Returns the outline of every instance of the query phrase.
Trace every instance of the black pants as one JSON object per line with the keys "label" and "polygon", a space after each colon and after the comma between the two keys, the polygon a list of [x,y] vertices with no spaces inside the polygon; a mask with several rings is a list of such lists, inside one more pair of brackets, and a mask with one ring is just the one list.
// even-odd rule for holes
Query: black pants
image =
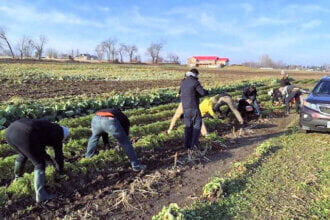
{"label": "black pants", "polygon": [[296,111],[298,113],[300,109],[300,103],[301,105],[300,99],[301,93],[298,89],[298,91],[295,91],[291,92],[285,100],[286,110],[288,112],[290,112],[290,102],[294,97],[295,101],[295,105]]}
{"label": "black pants", "polygon": [[202,120],[201,114],[199,109],[184,109],[184,117],[185,131],[185,135],[184,144],[185,148],[189,149],[195,146],[195,145],[198,146],[199,142],[199,138],[201,130]]}
{"label": "black pants", "polygon": [[45,169],[45,160],[49,157],[46,153],[45,148],[45,146],[41,146],[39,143],[37,134],[27,134],[25,135],[21,133],[19,134],[13,130],[14,131],[7,130],[6,135],[6,140],[9,145],[14,148],[14,150],[18,153],[18,157],[16,158],[16,162],[21,163],[23,167],[28,158],[33,164],[34,165],[34,169]]}

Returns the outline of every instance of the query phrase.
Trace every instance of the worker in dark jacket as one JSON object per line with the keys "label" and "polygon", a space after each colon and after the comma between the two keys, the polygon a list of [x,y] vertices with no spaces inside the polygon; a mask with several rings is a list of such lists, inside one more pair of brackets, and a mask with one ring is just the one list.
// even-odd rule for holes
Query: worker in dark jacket
{"label": "worker in dark jacket", "polygon": [[50,146],[53,147],[55,154],[55,160],[53,162],[58,172],[63,173],[64,171],[64,160],[62,148],[62,142],[68,137],[69,133],[68,129],[65,127],[45,120],[35,119],[21,119],[10,124],[6,131],[6,139],[9,145],[15,149],[19,155],[16,159],[14,169],[15,179],[21,177],[23,173],[24,166],[28,158],[33,163],[34,167],[34,185],[36,196],[36,201],[39,202],[55,198],[55,195],[48,194],[45,188],[45,167],[46,161],[51,160],[51,158],[46,152],[46,146]]}
{"label": "worker in dark jacket", "polygon": [[186,73],[186,78],[181,82],[180,89],[181,101],[184,115],[185,133],[184,145],[189,151],[193,147],[198,147],[198,143],[201,129],[202,121],[201,113],[199,107],[199,101],[200,97],[208,95],[208,92],[205,90],[203,88],[198,80],[198,75],[199,73],[197,69],[192,69]]}
{"label": "worker in dark jacket", "polygon": [[242,99],[245,99],[251,106],[252,104],[255,110],[257,115],[260,116],[261,116],[261,112],[259,106],[257,102],[257,92],[256,88],[252,85],[243,90]]}
{"label": "worker in dark jacket", "polygon": [[282,87],[286,86],[291,85],[289,78],[289,75],[282,70],[281,73],[282,77],[280,81],[280,86]]}
{"label": "worker in dark jacket", "polygon": [[302,90],[298,88],[293,85],[288,85],[290,86],[280,87],[279,91],[280,90],[283,96],[283,102],[285,103],[286,107],[286,114],[288,115],[290,112],[290,103],[294,98],[296,111],[298,113],[300,112],[300,108],[301,100]]}
{"label": "worker in dark jacket", "polygon": [[143,170],[147,167],[139,163],[136,153],[129,139],[129,132],[130,124],[129,120],[126,115],[122,113],[120,109],[104,109],[97,112],[93,118],[91,123],[92,131],[92,135],[89,140],[86,154],[84,155],[88,158],[92,157],[96,153],[96,149],[99,138],[103,135],[106,134],[113,136],[118,142],[121,147],[123,148],[131,163],[133,170],[137,172]]}

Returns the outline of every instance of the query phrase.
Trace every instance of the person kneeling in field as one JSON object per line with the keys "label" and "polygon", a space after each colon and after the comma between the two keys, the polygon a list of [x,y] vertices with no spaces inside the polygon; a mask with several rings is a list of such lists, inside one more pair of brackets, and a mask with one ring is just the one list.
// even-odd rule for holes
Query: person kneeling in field
{"label": "person kneeling in field", "polygon": [[262,114],[259,107],[257,100],[257,92],[256,88],[252,85],[251,85],[243,90],[242,99],[244,99],[251,105],[253,105],[254,109],[259,117],[261,117]]}
{"label": "person kneeling in field", "polygon": [[105,133],[112,136],[117,140],[119,144],[124,150],[130,160],[133,171],[139,172],[146,169],[146,165],[139,164],[136,153],[129,139],[129,132],[130,124],[129,120],[125,114],[123,114],[121,110],[117,109],[104,109],[97,112],[93,118],[91,124],[92,131],[92,135],[89,140],[86,154],[85,155],[86,158],[90,158],[96,154],[96,149],[99,138],[105,134]]}
{"label": "person kneeling in field", "polygon": [[246,101],[246,99],[240,99],[238,103],[238,104],[237,108],[240,113],[241,114],[243,118],[247,119],[249,116],[253,114],[255,109],[254,108],[251,104]]}
{"label": "person kneeling in field", "polygon": [[[207,115],[211,116],[212,118],[216,118],[216,112],[220,112],[220,107],[224,105],[228,105],[229,109],[233,112],[240,124],[241,124],[245,123],[241,115],[235,107],[233,103],[233,101],[230,95],[225,93],[224,93],[213,96],[215,97],[206,98],[200,103],[199,108],[201,112],[202,117],[204,117]],[[183,112],[182,103],[180,103],[176,110],[175,114],[174,115],[171,120],[170,126],[167,132],[169,135],[173,129],[175,125],[177,120],[183,116]],[[203,136],[207,136],[208,134],[206,127],[204,122],[202,120],[201,133]],[[227,111],[226,116],[228,113]]]}
{"label": "person kneeling in field", "polygon": [[[14,168],[15,180],[23,175],[23,171],[25,164],[28,158],[33,163],[34,167],[34,185],[36,196],[36,201],[39,202],[52,199],[56,197],[55,195],[48,194],[45,188],[45,171],[46,161],[52,161],[56,169],[61,175],[64,171],[64,160],[62,148],[62,143],[65,141],[69,134],[69,130],[65,127],[45,120],[35,119],[20,119],[10,124],[6,131],[6,139],[9,145],[12,146],[19,155],[16,159]],[[46,146],[52,146],[55,152],[55,160],[54,162],[45,150]]]}

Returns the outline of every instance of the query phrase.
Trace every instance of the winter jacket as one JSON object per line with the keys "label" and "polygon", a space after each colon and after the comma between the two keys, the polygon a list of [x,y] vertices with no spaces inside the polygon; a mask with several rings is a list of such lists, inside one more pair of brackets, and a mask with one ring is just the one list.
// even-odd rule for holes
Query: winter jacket
{"label": "winter jacket", "polygon": [[[129,133],[130,125],[130,122],[127,116],[119,109],[114,108],[110,108],[108,109],[103,109],[96,112],[96,115],[108,117],[113,117],[119,120],[120,123],[128,137]],[[111,114],[106,114],[109,113]]]}
{"label": "winter jacket", "polygon": [[289,82],[289,78],[282,78],[280,81],[280,86],[282,87],[286,86],[291,85],[290,80]]}
{"label": "winter jacket", "polygon": [[257,90],[255,89],[251,92],[249,88],[246,88],[243,90],[242,99],[249,99],[254,102],[256,100],[257,94]]}
{"label": "winter jacket", "polygon": [[208,92],[205,90],[203,88],[198,80],[198,78],[192,76],[188,76],[190,77],[186,77],[181,83],[180,88],[181,101],[183,106],[183,110],[188,109],[198,109],[199,107],[199,98],[208,95]]}
{"label": "winter jacket", "polygon": [[50,146],[53,147],[55,154],[55,160],[57,164],[60,171],[62,171],[64,166],[64,158],[62,148],[62,143],[64,135],[62,127],[58,124],[52,123],[46,120],[36,119],[20,119],[10,124],[6,131],[6,139],[15,145],[16,148],[29,148],[24,150],[31,150],[32,146],[34,151],[28,152],[32,155],[39,157],[45,157],[42,159],[49,160],[49,156],[45,150],[46,146]]}

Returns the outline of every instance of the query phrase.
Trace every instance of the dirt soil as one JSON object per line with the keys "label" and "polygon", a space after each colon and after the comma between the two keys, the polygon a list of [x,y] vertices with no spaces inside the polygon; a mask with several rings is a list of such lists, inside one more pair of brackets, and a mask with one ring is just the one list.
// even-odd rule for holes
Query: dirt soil
{"label": "dirt soil", "polygon": [[[64,193],[55,200],[46,203],[30,206],[25,210],[26,204],[14,205],[7,207],[5,215],[15,218],[20,217],[36,218],[40,215],[44,218],[61,218],[65,217],[80,218],[99,217],[103,219],[149,219],[167,205],[174,202],[182,206],[190,204],[196,200],[202,193],[203,186],[213,177],[230,170],[234,162],[243,161],[254,151],[255,147],[267,139],[284,134],[288,124],[298,116],[293,114],[287,117],[273,115],[268,118],[251,121],[242,127],[242,131],[237,127],[236,133],[226,126],[220,135],[226,137],[226,145],[214,144],[204,157],[195,157],[191,160],[187,159],[186,151],[176,143],[167,143],[168,148],[158,148],[151,150],[143,150],[139,154],[143,163],[147,164],[148,168],[145,172],[135,173],[127,168],[102,170],[94,180],[86,184],[84,189],[68,194]],[[70,186],[62,186],[65,188]]]}
{"label": "dirt soil", "polygon": [[42,98],[51,98],[60,96],[64,96],[99,94],[106,93],[111,91],[124,93],[129,90],[133,90],[141,88],[144,90],[156,88],[165,88],[173,86],[177,86],[179,84],[179,80],[155,80],[133,81],[85,81],[63,80],[38,80],[38,83],[36,84],[32,81],[25,82],[19,85],[10,83],[3,83],[3,87],[0,91],[0,101],[5,101],[10,99],[13,97],[20,97],[37,99]]}

